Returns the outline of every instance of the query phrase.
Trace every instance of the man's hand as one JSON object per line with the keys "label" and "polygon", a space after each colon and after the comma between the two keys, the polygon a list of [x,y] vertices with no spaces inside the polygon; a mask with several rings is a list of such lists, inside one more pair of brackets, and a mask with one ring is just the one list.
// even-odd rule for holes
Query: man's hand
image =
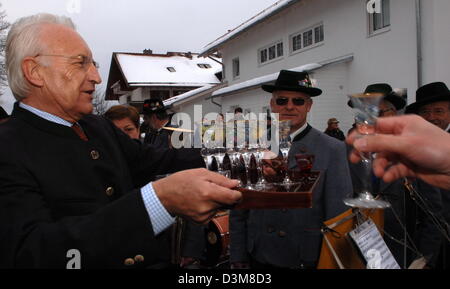
{"label": "man's hand", "polygon": [[176,173],[166,178],[157,181],[153,183],[154,190],[163,205],[169,213],[185,217],[199,223],[205,223],[215,215],[216,210],[225,205],[232,205],[238,203],[242,196],[241,193],[231,189],[238,185],[238,181],[229,179],[216,173],[203,169],[196,169],[194,170],[189,170]]}
{"label": "man's hand", "polygon": [[377,123],[376,131],[377,135],[366,136],[362,137],[355,132],[350,135],[347,139],[347,143],[354,146],[356,150],[351,153],[350,160],[355,163],[361,160],[359,152],[373,152],[377,153],[373,163],[375,176],[382,177],[385,182],[391,182],[399,178],[408,176],[417,177],[432,185],[446,189],[450,189],[450,134],[419,117],[414,115],[407,116],[380,118]]}

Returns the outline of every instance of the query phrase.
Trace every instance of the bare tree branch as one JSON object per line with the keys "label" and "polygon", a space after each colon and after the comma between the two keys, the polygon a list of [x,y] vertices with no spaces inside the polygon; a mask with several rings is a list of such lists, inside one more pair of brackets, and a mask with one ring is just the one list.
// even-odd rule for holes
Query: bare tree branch
{"label": "bare tree branch", "polygon": [[108,110],[109,106],[106,100],[105,99],[105,91],[98,91],[96,90],[94,95],[93,102],[93,113],[98,115],[102,115]]}
{"label": "bare tree branch", "polygon": [[4,94],[3,93],[3,88],[7,86],[7,73],[6,69],[4,51],[5,53],[6,39],[7,35],[9,27],[10,27],[10,23],[6,21],[6,14],[4,10],[1,10],[2,5],[0,2],[0,95]]}

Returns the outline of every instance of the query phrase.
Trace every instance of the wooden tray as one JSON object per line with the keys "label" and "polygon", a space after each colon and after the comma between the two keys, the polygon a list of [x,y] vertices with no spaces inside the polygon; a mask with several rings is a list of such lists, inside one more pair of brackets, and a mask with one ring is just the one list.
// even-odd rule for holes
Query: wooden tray
{"label": "wooden tray", "polygon": [[286,189],[286,186],[279,186],[275,185],[267,191],[260,191],[243,188],[236,188],[241,192],[243,197],[241,202],[234,207],[234,209],[282,209],[305,208],[312,208],[312,193],[320,178],[320,172],[316,171],[310,173],[306,182],[302,182],[300,187],[297,192],[287,191],[289,188],[296,189],[298,184]]}

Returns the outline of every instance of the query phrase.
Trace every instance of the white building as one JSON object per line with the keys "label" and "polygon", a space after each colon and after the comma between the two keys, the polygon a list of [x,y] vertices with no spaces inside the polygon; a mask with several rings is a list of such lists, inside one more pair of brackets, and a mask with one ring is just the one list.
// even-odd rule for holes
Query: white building
{"label": "white building", "polygon": [[260,89],[260,85],[275,80],[280,69],[308,70],[324,93],[316,98],[308,120],[316,129],[325,130],[327,118],[336,117],[341,121],[341,128],[345,131],[350,128],[353,121],[352,111],[347,106],[347,95],[351,93],[362,92],[369,83],[388,82],[393,88],[407,88],[409,104],[414,101],[416,88],[424,84],[435,81],[443,81],[450,85],[450,58],[447,54],[450,49],[450,38],[448,33],[449,25],[450,0],[379,0],[382,4],[381,13],[369,13],[368,0],[281,0],[244,23],[206,46],[199,56],[207,56],[217,52],[221,54],[224,66],[224,82],[227,86],[205,95],[191,95],[187,98],[182,98],[182,104],[174,102],[174,109],[190,113],[194,104],[207,104],[206,111],[231,112],[237,105],[246,111],[263,112],[268,109],[271,95]]}
{"label": "white building", "polygon": [[153,54],[150,50],[146,50],[143,54],[133,53],[113,53],[111,66],[109,74],[106,95],[106,100],[118,100],[120,104],[130,104],[140,108],[145,99],[154,98],[158,98],[165,100],[201,87],[220,84],[222,76],[222,67],[220,59],[211,57],[207,58],[199,58],[197,54],[191,53],[169,52],[166,54]]}

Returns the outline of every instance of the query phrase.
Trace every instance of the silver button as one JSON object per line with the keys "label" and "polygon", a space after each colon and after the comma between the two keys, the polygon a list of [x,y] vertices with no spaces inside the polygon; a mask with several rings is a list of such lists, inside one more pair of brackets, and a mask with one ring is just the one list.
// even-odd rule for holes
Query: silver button
{"label": "silver button", "polygon": [[108,187],[106,190],[106,195],[109,197],[113,196],[114,192],[114,188],[112,187]]}
{"label": "silver button", "polygon": [[91,158],[94,160],[98,160],[100,157],[100,155],[98,151],[94,150],[92,151],[91,152]]}

